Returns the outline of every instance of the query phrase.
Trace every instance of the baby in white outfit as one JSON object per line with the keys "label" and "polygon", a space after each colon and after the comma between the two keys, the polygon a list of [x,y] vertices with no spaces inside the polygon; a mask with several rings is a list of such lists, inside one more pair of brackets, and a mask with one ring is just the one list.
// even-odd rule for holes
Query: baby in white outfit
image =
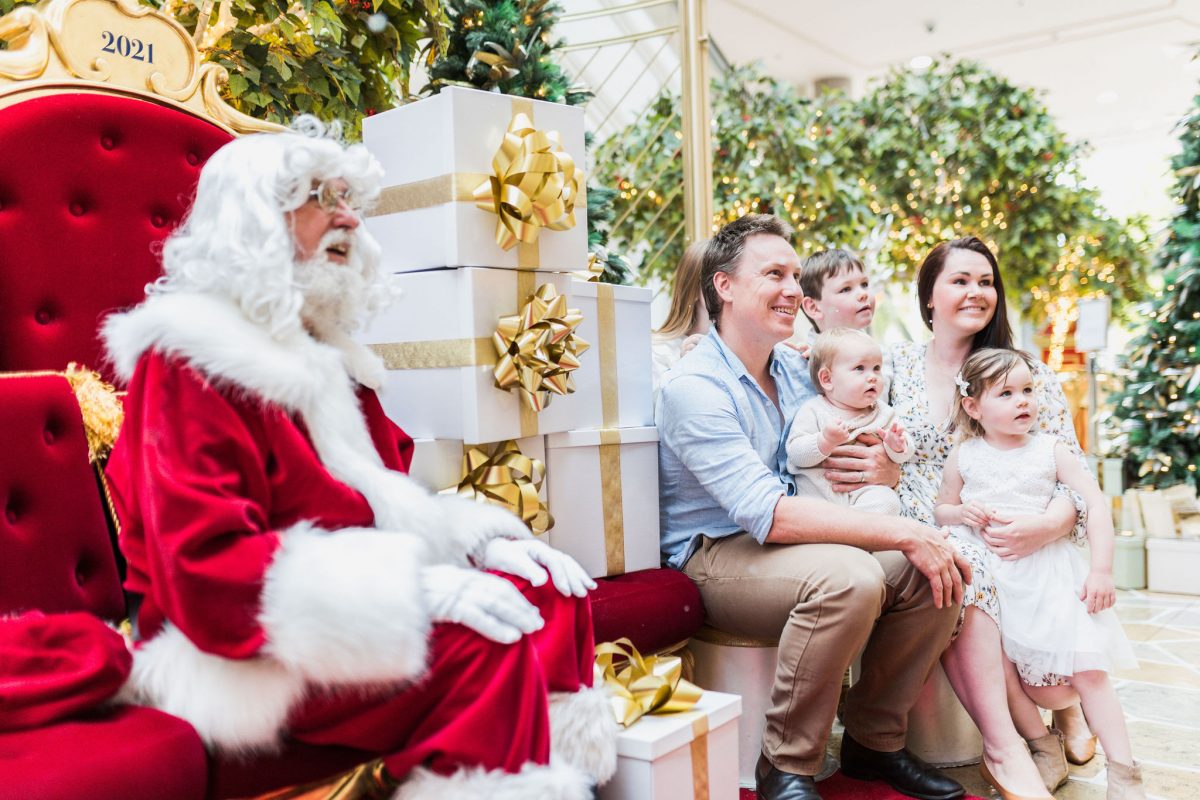
{"label": "baby in white outfit", "polygon": [[792,423],[786,446],[789,472],[796,476],[797,489],[802,494],[821,497],[836,503],[852,505],[859,510],[888,514],[900,514],[900,502],[895,490],[886,486],[871,485],[846,493],[836,493],[824,476],[824,469],[818,465],[838,446],[851,442],[862,434],[873,434],[881,439],[886,453],[896,463],[906,462],[913,456],[913,447],[903,428],[895,418],[895,412],[882,398],[882,350],[866,332],[848,328],[836,328],[816,336],[808,355],[811,379],[818,395],[805,403],[797,413]]}

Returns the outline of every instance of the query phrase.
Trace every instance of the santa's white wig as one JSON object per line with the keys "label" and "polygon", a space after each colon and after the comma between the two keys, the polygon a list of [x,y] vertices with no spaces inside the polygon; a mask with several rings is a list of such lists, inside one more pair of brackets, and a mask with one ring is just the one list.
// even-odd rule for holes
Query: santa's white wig
{"label": "santa's white wig", "polygon": [[[368,207],[378,199],[382,168],[362,144],[344,146],[337,125],[327,127],[313,116],[300,117],[288,132],[245,135],[216,151],[202,169],[194,203],[180,227],[163,245],[164,275],[147,287],[147,293],[198,292],[223,296],[235,302],[250,321],[266,326],[276,336],[285,336],[300,327],[304,296],[295,274],[295,244],[285,214],[307,203],[314,183],[340,177]],[[354,256],[369,285],[363,315],[370,315],[389,303],[394,295],[379,270],[380,249],[361,225],[354,233]]]}

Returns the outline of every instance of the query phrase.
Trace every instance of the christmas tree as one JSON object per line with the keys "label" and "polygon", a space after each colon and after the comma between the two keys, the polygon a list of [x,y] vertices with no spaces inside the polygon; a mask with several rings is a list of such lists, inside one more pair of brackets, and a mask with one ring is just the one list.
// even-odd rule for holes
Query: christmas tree
{"label": "christmas tree", "polygon": [[1195,98],[1189,114],[1180,122],[1182,150],[1171,162],[1176,179],[1174,191],[1179,207],[1157,259],[1164,280],[1163,289],[1141,308],[1147,327],[1131,345],[1125,363],[1127,380],[1122,391],[1112,398],[1114,418],[1120,425],[1115,448],[1125,458],[1127,476],[1142,486],[1164,487],[1189,481],[1198,487],[1197,463],[1200,456],[1200,312],[1200,95]]}
{"label": "christmas tree", "polygon": [[550,0],[450,0],[443,6],[453,25],[448,42],[429,69],[430,82],[425,91],[433,94],[448,86],[463,86],[572,105],[583,104],[590,96],[589,92],[573,86],[561,67],[550,55],[563,43],[552,39],[552,33],[562,9]]}
{"label": "christmas tree", "polygon": [[[554,58],[554,53],[564,43],[553,38],[553,30],[562,11],[552,0],[451,0],[444,6],[453,26],[447,44],[436,56],[429,70],[430,82],[423,91],[432,95],[449,86],[463,86],[570,105],[581,105],[591,98],[591,92],[575,85]],[[628,284],[630,280],[629,265],[623,257],[609,251],[607,244],[615,211],[613,204],[618,191],[589,183],[586,187],[589,253],[592,263],[603,266],[602,282]]]}

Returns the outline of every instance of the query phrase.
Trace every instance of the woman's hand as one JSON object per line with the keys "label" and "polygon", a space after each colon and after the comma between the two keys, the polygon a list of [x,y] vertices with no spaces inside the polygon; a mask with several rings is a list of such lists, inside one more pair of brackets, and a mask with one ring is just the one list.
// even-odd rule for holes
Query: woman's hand
{"label": "woman's hand", "polygon": [[1062,497],[1055,497],[1042,514],[1028,515],[1008,515],[1001,513],[992,513],[989,525],[981,530],[981,535],[988,547],[1002,559],[1011,560],[1026,556],[1069,533],[1075,521],[1075,508],[1071,502]]}
{"label": "woman's hand", "polygon": [[888,457],[879,438],[875,436],[864,435],[857,438],[855,442],[836,447],[823,462],[824,476],[830,483],[833,491],[843,493],[849,492],[868,484],[873,484],[893,488],[899,483],[900,467]]}
{"label": "woman's hand", "polygon": [[693,349],[704,338],[705,334],[693,334],[686,337],[680,345],[680,356],[681,358]]}

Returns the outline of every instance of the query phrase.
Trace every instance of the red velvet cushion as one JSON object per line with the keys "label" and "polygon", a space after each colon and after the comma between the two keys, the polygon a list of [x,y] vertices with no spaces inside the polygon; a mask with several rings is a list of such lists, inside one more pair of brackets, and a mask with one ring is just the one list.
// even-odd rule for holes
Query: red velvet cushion
{"label": "red velvet cushion", "polygon": [[88,462],[86,441],[79,408],[68,382],[61,375],[17,376],[0,374],[0,429],[4,443],[0,450],[0,614],[34,609],[48,613],[84,610],[113,621],[124,616],[124,602],[96,475]]}
{"label": "red velvet cushion", "polygon": [[590,594],[596,642],[610,641],[627,636],[640,652],[648,654],[688,639],[703,625],[704,611],[699,592],[690,578],[677,570],[663,568],[639,571],[609,578],[597,579],[598,588]]}
{"label": "red velvet cushion", "polygon": [[173,800],[199,800],[204,797],[206,759],[202,742],[189,724],[154,709],[119,707],[86,717],[28,730],[0,734],[0,800],[132,800],[136,798],[169,798]]}
{"label": "red velvet cushion", "polygon": [[100,346],[96,336],[99,318],[107,311],[136,304],[144,297],[144,286],[159,275],[159,264],[151,248],[176,226],[192,198],[200,167],[215,150],[231,139],[230,134],[196,117],[142,100],[94,94],[71,94],[36,98],[0,109],[0,206],[0,371],[64,368],[70,360],[100,368]]}

